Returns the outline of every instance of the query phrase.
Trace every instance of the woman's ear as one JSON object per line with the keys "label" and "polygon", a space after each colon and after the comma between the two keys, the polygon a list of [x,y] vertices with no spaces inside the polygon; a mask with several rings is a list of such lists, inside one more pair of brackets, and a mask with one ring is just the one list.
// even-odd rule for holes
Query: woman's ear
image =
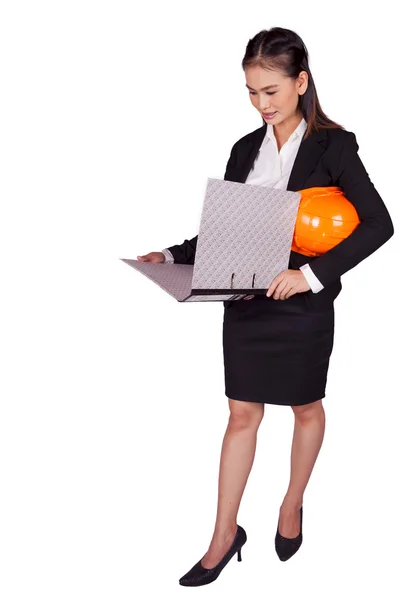
{"label": "woman's ear", "polygon": [[303,95],[306,91],[308,87],[308,73],[305,71],[301,71],[298,77],[298,87],[297,92],[298,90],[299,95]]}

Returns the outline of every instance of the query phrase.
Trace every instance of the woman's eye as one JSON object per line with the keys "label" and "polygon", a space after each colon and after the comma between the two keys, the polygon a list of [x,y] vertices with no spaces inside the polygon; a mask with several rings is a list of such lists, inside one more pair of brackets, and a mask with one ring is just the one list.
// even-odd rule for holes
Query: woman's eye
{"label": "woman's eye", "polygon": [[[269,95],[272,95],[276,93],[277,92],[265,92]],[[250,91],[249,93],[253,95],[257,92],[254,92]]]}

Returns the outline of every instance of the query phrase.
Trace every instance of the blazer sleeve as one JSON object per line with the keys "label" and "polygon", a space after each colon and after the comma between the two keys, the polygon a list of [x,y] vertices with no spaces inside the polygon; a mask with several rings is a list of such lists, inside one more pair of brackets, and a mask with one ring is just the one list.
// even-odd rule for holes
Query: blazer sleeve
{"label": "blazer sleeve", "polygon": [[374,252],[387,241],[394,233],[393,223],[384,202],[375,188],[358,154],[358,145],[355,134],[347,131],[348,135],[345,141],[339,162],[337,185],[342,188],[346,197],[355,207],[361,222],[350,235],[333,248],[310,262],[311,269],[324,286],[329,285]]}
{"label": "blazer sleeve", "polygon": [[[195,255],[197,244],[198,235],[189,240],[186,238],[182,244],[174,245],[166,248],[170,251],[174,258],[174,263],[179,264],[194,264]],[[236,142],[231,150],[229,158],[225,168],[224,180],[229,179],[231,170],[236,165]]]}

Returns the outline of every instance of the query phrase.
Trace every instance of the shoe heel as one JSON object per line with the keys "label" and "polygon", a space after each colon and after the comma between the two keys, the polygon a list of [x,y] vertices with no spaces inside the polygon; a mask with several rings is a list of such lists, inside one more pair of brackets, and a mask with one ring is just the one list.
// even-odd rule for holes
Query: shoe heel
{"label": "shoe heel", "polygon": [[240,548],[237,553],[237,558],[239,562],[242,561],[241,550],[241,548]]}

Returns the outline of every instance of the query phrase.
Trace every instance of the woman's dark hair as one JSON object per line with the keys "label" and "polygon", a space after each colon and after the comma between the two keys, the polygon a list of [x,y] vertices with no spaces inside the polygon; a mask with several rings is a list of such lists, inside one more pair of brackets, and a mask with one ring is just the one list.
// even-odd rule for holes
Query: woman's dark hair
{"label": "woman's dark hair", "polygon": [[[321,108],[313,79],[308,62],[308,51],[300,36],[291,30],[279,27],[274,27],[267,30],[262,30],[249,40],[242,63],[243,70],[257,65],[269,70],[275,70],[295,80],[301,71],[306,71],[308,75],[308,86],[306,92],[299,96],[299,107],[307,124],[307,129],[303,139],[308,137],[312,132],[316,132],[326,128],[331,129],[335,128],[344,129],[344,127],[328,118]],[[264,126],[266,121],[262,120]]]}

